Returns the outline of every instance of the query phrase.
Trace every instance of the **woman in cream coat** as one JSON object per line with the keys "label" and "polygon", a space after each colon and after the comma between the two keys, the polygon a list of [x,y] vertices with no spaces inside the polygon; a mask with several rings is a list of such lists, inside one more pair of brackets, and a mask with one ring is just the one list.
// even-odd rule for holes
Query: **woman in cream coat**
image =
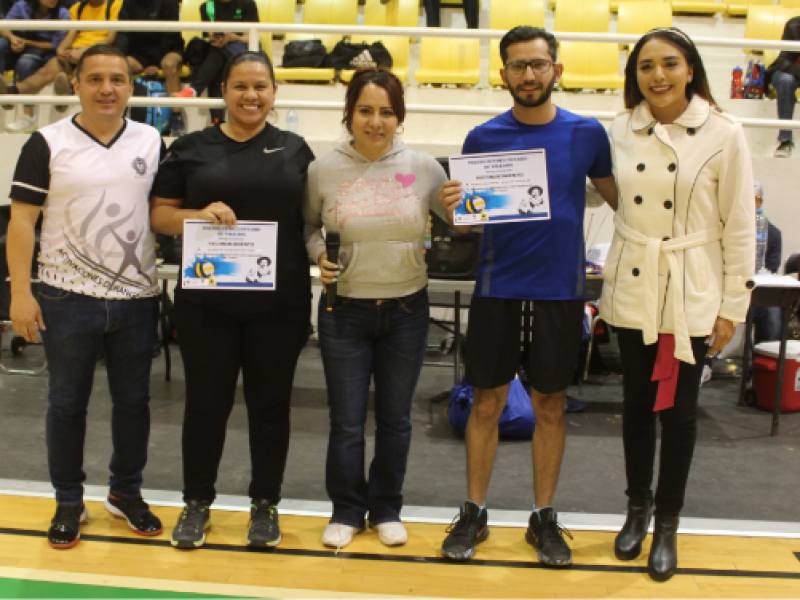
{"label": "woman in cream coat", "polygon": [[[654,537],[648,564],[650,575],[661,582],[671,578],[677,567],[676,534],[695,443],[699,385],[705,355],[717,352],[730,341],[736,325],[744,321],[749,304],[755,258],[755,220],[750,153],[740,124],[714,104],[697,47],[678,29],[656,29],[643,36],[632,51],[626,67],[625,98],[627,110],[616,117],[611,132],[619,201],[615,222],[616,230],[604,271],[605,283],[600,313],[606,322],[617,327],[624,376],[623,438],[627,475],[628,518],[615,543],[615,553],[622,561],[638,558],[655,504]],[[655,455],[657,414],[662,426],[660,469],[655,498],[651,490]]]}

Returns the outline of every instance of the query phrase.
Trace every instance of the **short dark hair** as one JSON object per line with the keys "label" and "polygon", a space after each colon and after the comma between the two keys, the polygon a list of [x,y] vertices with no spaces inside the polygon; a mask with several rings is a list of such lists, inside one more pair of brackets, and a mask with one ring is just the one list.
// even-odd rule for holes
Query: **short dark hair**
{"label": "short dark hair", "polygon": [[384,69],[371,67],[360,69],[356,72],[347,87],[343,120],[348,132],[352,133],[352,125],[355,107],[364,87],[371,83],[386,90],[392,109],[396,116],[399,124],[403,123],[405,116],[404,90],[401,82],[391,71]]}
{"label": "short dark hair", "polygon": [[270,79],[274,87],[276,82],[275,81],[274,69],[271,61],[268,55],[262,50],[256,51],[246,51],[233,56],[227,62],[223,71],[222,77],[222,81],[227,85],[233,67],[246,62],[258,62],[265,65],[269,74]]}
{"label": "short dark hair", "polygon": [[679,50],[689,66],[693,71],[692,80],[686,85],[686,96],[689,101],[695,94],[706,100],[713,106],[717,105],[711,93],[707,75],[697,47],[684,32],[676,28],[658,28],[650,31],[641,37],[630,53],[625,69],[624,98],[626,108],[631,109],[639,105],[645,99],[638,85],[637,69],[639,56],[644,45],[654,39],[662,40]]}
{"label": "short dark hair", "polygon": [[500,53],[503,65],[506,64],[508,57],[508,47],[514,44],[538,39],[542,39],[546,41],[548,45],[549,53],[553,62],[557,62],[557,41],[554,35],[542,28],[527,26],[518,26],[507,32],[500,41]]}
{"label": "short dark hair", "polygon": [[96,44],[89,47],[80,57],[76,65],[74,76],[76,80],[79,80],[83,67],[84,61],[91,56],[98,56],[103,55],[112,56],[116,56],[122,59],[125,64],[129,80],[133,80],[133,75],[130,66],[123,53],[116,47],[108,44]]}
{"label": "short dark hair", "polygon": [[528,191],[529,195],[532,195],[532,193],[534,190],[538,190],[540,192],[538,193],[543,193],[544,189],[540,186],[537,185],[535,186],[530,187]]}

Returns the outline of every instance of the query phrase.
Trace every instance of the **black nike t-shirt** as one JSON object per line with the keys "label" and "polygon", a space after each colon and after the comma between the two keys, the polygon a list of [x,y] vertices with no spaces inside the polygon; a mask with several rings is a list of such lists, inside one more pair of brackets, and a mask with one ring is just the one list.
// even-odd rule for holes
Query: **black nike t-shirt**
{"label": "black nike t-shirt", "polygon": [[222,132],[219,125],[186,135],[173,142],[160,166],[152,191],[154,196],[170,199],[183,199],[183,208],[199,210],[214,202],[223,202],[233,210],[238,220],[271,221],[278,223],[276,285],[274,290],[245,291],[235,290],[183,290],[178,283],[176,296],[189,301],[239,314],[252,314],[263,311],[308,305],[312,301],[308,260],[303,237],[304,222],[301,213],[308,166],[314,159],[313,153],[303,138],[267,124],[259,134],[244,142],[235,141]]}

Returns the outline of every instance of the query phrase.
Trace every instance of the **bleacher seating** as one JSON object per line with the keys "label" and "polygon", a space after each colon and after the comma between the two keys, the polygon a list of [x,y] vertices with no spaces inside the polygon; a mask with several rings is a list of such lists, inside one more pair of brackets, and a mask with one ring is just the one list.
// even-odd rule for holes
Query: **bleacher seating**
{"label": "bleacher seating", "polygon": [[[403,36],[369,36],[357,34],[350,37],[353,43],[366,43],[371,44],[377,41],[381,41],[392,56],[393,64],[391,70],[403,84],[407,82],[409,73],[409,41],[407,37]],[[346,70],[340,71],[340,77],[343,82],[349,82],[355,71]]]}
{"label": "bleacher seating", "polygon": [[655,28],[671,27],[673,22],[671,9],[668,4],[661,2],[650,2],[646,1],[628,2],[623,1],[619,6],[618,13],[617,32],[621,34],[635,34],[642,35]]}
{"label": "bleacher seating", "polygon": [[[544,27],[544,19],[545,15],[544,0],[493,0],[490,15],[490,29],[507,31],[516,26],[523,25],[538,27]],[[503,86],[500,70],[503,66],[499,51],[499,40],[490,40],[489,71],[489,85],[494,86]]]}
{"label": "bleacher seating", "polygon": [[[766,6],[754,5],[749,8],[746,24],[745,39],[752,39],[780,40],[786,23],[791,17],[800,16],[800,8],[790,8],[779,6]],[[778,52],[773,50],[764,50],[764,62],[767,66],[772,63],[777,56]],[[751,53],[753,50],[745,50],[745,53]]]}
{"label": "bleacher seating", "polygon": [[420,53],[420,68],[415,74],[416,81],[421,84],[468,84],[475,85],[479,83],[480,75],[479,39],[449,38],[422,38]]}
{"label": "bleacher seating", "polygon": [[[630,1],[637,2],[643,1],[664,3],[664,0],[610,0],[609,4],[611,12],[617,13],[620,5]],[[669,8],[670,12],[672,11],[671,2],[665,2]]]}
{"label": "bleacher seating", "polygon": [[564,72],[561,80],[560,87],[567,90],[584,89],[621,89],[624,84],[624,79],[619,73],[619,51],[617,45],[604,43],[560,42],[560,55],[559,60],[564,66]]}
{"label": "bleacher seating", "polygon": [[378,0],[366,0],[364,11],[364,25],[371,26],[416,27],[419,25],[419,17],[420,11],[419,4],[419,0],[393,0],[385,4]]}
{"label": "bleacher seating", "polygon": [[672,0],[672,8],[673,14],[679,13],[702,14],[715,14],[727,11],[727,2],[723,1],[709,0]]}
{"label": "bleacher seating", "polygon": [[749,7],[751,5],[773,5],[773,0],[731,0],[728,7],[728,14],[731,16],[747,16]]}
{"label": "bleacher seating", "polygon": [[609,32],[610,22],[610,15],[609,0],[559,0],[555,12],[554,31],[559,32],[594,32],[605,33]]}

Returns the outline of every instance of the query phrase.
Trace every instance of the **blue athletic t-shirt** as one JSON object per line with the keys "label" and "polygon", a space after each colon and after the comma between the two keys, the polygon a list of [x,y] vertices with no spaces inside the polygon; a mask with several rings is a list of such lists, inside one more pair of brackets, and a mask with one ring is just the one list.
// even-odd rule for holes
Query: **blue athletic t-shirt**
{"label": "blue athletic t-shirt", "polygon": [[586,178],[604,178],[612,176],[612,160],[608,136],[602,125],[595,119],[584,118],[558,107],[555,119],[546,125],[528,125],[516,120],[511,110],[473,129],[468,135],[463,146],[463,154],[470,154],[545,148],[551,216],[549,220],[488,225],[484,227],[480,264],[475,289],[476,296],[532,300],[552,300],[583,299],[585,291],[585,274],[584,223]]}

